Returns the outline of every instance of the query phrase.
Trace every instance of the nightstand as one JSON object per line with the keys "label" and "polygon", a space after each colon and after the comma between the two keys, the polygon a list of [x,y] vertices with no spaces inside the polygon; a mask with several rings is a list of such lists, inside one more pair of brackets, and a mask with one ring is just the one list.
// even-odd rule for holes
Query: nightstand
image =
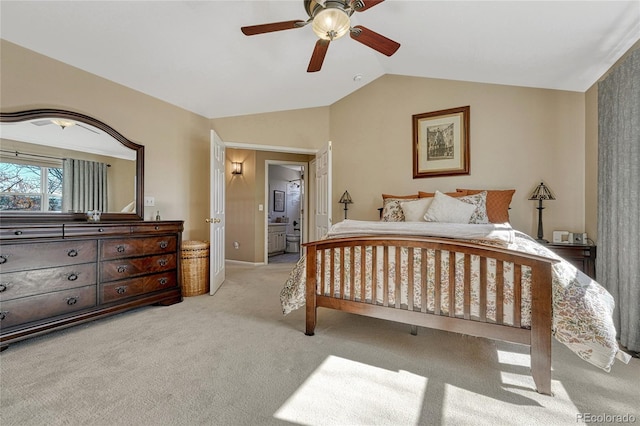
{"label": "nightstand", "polygon": [[571,263],[577,268],[595,280],[595,269],[596,249],[596,245],[561,243],[549,243],[545,245],[555,253]]}

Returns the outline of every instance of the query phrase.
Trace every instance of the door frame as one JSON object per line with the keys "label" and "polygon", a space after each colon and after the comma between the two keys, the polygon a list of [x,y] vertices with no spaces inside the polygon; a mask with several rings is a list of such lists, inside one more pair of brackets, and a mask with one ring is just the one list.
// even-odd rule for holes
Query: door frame
{"label": "door frame", "polygon": [[[314,149],[273,145],[264,145],[252,143],[232,142],[225,142],[225,148],[272,152],[279,153],[304,154],[314,156],[325,147]],[[308,205],[311,196],[315,196],[315,182],[310,182],[305,175],[306,195],[305,219],[302,226],[309,230],[308,226],[313,219],[310,218]],[[268,265],[268,239],[267,213],[263,212],[264,215],[265,239],[264,255],[263,264]],[[309,173],[310,166],[308,164],[306,173]],[[265,189],[265,197],[268,196],[267,191]],[[264,183],[268,186],[268,180]],[[267,160],[270,161],[278,161],[276,160]],[[268,198],[264,199],[268,202]],[[293,162],[300,164],[300,162]],[[268,203],[264,205],[268,206]]]}
{"label": "door frame", "polygon": [[268,265],[268,231],[268,216],[267,212],[270,200],[269,179],[269,166],[273,165],[277,166],[282,165],[286,165],[303,166],[303,190],[304,196],[303,203],[301,207],[303,209],[302,220],[302,227],[300,231],[301,240],[300,243],[301,244],[307,241],[308,224],[309,218],[308,209],[309,205],[308,198],[309,200],[308,190],[309,192],[308,176],[309,162],[301,162],[281,160],[265,160],[265,196],[264,233],[264,263]]}

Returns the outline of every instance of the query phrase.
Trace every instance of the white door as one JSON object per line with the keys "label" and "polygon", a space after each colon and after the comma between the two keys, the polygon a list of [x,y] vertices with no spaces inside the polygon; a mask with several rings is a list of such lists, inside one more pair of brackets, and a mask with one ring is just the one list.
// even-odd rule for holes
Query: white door
{"label": "white door", "polygon": [[332,223],[331,214],[332,163],[331,158],[331,140],[326,146],[316,154],[316,170],[315,177],[316,181],[315,218],[315,240],[321,239],[327,232]]}
{"label": "white door", "polygon": [[208,220],[210,227],[210,294],[213,295],[223,283],[225,279],[225,147],[224,143],[216,133],[212,129],[211,133],[210,188],[210,216]]}

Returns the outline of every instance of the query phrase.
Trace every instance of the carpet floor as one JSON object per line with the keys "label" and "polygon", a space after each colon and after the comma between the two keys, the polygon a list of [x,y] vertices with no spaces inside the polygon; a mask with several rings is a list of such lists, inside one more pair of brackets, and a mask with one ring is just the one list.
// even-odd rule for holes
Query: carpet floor
{"label": "carpet floor", "polygon": [[292,264],[273,264],[262,266],[227,264],[227,280],[214,296],[205,295],[185,298],[182,303],[166,307],[146,307],[13,344],[0,355],[0,425],[448,425],[572,425],[584,423],[610,423],[625,416],[640,424],[640,359],[634,359],[627,365],[617,362],[609,374],[585,362],[556,341],[553,345],[553,397],[536,393],[529,371],[530,358],[526,347],[422,328],[413,336],[406,325],[320,309],[315,337],[304,336],[304,313],[301,309],[284,317],[280,309],[279,293]]}

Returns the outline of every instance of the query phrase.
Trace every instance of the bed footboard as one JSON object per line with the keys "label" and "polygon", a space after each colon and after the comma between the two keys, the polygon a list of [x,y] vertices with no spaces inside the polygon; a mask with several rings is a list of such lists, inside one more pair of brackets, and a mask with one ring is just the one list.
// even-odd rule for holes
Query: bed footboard
{"label": "bed footboard", "polygon": [[323,240],[306,244],[306,335],[313,335],[317,321],[317,308],[322,307],[419,326],[516,343],[530,346],[532,374],[538,393],[551,394],[551,329],[552,325],[551,266],[556,260],[497,247],[441,238],[373,236]]}

